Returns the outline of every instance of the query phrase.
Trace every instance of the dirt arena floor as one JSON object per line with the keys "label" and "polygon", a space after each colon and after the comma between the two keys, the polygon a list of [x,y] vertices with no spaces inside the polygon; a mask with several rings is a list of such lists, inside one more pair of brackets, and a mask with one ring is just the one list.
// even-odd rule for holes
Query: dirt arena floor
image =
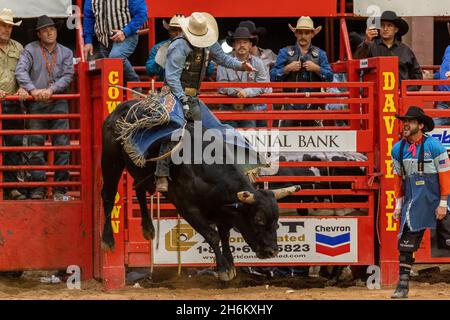
{"label": "dirt arena floor", "polygon": [[[153,280],[144,279],[121,290],[104,292],[101,283],[94,280],[83,282],[80,290],[68,290],[65,284],[44,284],[39,281],[42,276],[50,275],[50,272],[25,272],[20,278],[0,277],[0,299],[4,300],[13,299],[51,299],[104,300],[111,299],[128,300],[182,300],[299,300],[304,299],[313,300],[321,299],[342,300],[373,300],[388,299],[394,288],[386,287],[379,290],[368,290],[362,281],[344,280],[337,284],[329,284],[325,278],[319,277],[276,277],[271,279],[239,272],[237,278],[226,284],[221,283],[211,274],[189,276],[188,272],[184,271],[179,277],[175,269],[165,268],[154,271]],[[436,299],[450,300],[450,266],[446,265],[435,266],[425,265],[415,266],[416,275],[411,283],[410,299]]]}

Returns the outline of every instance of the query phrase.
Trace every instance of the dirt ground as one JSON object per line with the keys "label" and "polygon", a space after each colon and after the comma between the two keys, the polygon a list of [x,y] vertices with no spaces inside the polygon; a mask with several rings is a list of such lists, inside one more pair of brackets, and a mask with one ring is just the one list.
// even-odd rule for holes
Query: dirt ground
{"label": "dirt ground", "polygon": [[[51,274],[47,272],[25,272],[20,278],[0,277],[0,299],[4,300],[13,299],[48,299],[52,300],[69,299],[82,300],[86,299],[105,300],[111,299],[126,300],[177,300],[181,299],[196,300],[297,300],[305,299],[312,300],[322,299],[341,300],[357,300],[388,299],[394,288],[386,287],[379,290],[368,290],[361,281],[345,280],[337,284],[330,285],[324,277],[275,277],[271,279],[239,272],[237,278],[226,284],[219,282],[212,274],[190,275],[185,269],[179,277],[174,268],[164,268],[155,270],[152,280],[144,279],[121,290],[109,291],[104,291],[101,283],[94,280],[83,282],[80,290],[68,290],[65,284],[44,284],[39,281],[41,276]],[[450,266],[446,265],[436,266],[423,265],[414,267],[418,275],[412,278],[410,293],[410,299],[439,299],[450,300]]]}

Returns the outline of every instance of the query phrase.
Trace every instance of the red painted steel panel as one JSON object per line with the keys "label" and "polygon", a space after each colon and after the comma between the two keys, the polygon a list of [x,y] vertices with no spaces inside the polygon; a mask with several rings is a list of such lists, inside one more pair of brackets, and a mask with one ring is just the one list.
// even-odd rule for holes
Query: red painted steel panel
{"label": "red painted steel panel", "polygon": [[264,3],[258,0],[249,0],[245,1],[231,0],[226,1],[218,0],[188,0],[178,1],[156,0],[147,0],[148,11],[150,17],[170,17],[177,13],[188,15],[195,11],[200,12],[207,12],[216,17],[285,17],[316,16],[336,16],[337,12],[337,0],[324,0],[313,2],[302,1],[301,3],[290,0],[278,0],[275,5],[269,2]]}
{"label": "red painted steel panel", "polygon": [[92,246],[91,237],[91,224],[82,214],[82,201],[52,201],[21,201],[19,206],[17,201],[4,201],[0,207],[0,270],[53,269],[66,268],[70,265],[80,265],[83,271],[91,273],[92,266],[90,258],[86,259],[86,255],[90,255]]}

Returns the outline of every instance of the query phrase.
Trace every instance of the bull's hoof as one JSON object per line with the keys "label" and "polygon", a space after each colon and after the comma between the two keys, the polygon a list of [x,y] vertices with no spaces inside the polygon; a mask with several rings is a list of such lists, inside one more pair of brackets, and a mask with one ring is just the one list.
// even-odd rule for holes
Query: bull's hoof
{"label": "bull's hoof", "polygon": [[235,267],[233,266],[231,269],[231,271],[233,275],[233,277],[236,277],[237,276],[237,272]]}
{"label": "bull's hoof", "polygon": [[101,245],[102,250],[105,251],[114,251],[115,245],[114,241],[110,242],[109,243],[104,241],[105,240],[102,240]]}
{"label": "bull's hoof", "polygon": [[143,235],[146,240],[151,240],[155,238],[155,230],[153,226],[152,224],[149,228],[144,227],[143,225],[142,230]]}
{"label": "bull's hoof", "polygon": [[218,272],[219,279],[226,282],[230,281],[236,277],[236,271],[234,267],[232,269],[225,272]]}

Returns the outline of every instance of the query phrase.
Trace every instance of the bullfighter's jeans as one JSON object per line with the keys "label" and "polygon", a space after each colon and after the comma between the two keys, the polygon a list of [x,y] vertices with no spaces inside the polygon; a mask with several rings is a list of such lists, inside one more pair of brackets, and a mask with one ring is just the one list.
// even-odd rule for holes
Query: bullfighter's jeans
{"label": "bullfighter's jeans", "polygon": [[[58,101],[42,102],[38,102],[30,103],[28,111],[31,114],[68,114],[68,104],[66,100],[56,100]],[[69,129],[69,123],[68,119],[53,119],[49,120],[43,119],[31,119],[27,121],[27,128],[31,130],[65,130]],[[29,165],[45,165],[44,151],[32,151],[27,154]],[[55,151],[54,165],[69,165],[70,152],[68,151]],[[65,134],[60,134],[56,135],[52,134],[50,137],[54,146],[65,146],[70,144],[69,136]],[[28,146],[43,146],[47,135],[29,135]],[[32,181],[46,181],[46,173],[42,170],[30,171]],[[65,181],[69,180],[69,172],[66,170],[55,170],[55,181]],[[55,191],[66,193],[67,187],[57,186],[52,189]],[[37,191],[44,191],[44,187],[39,187],[34,190]]]}
{"label": "bullfighter's jeans", "polygon": [[[161,160],[158,160],[156,164],[155,176],[160,177],[169,177],[170,173],[169,166],[170,168],[170,161],[171,157],[169,156]],[[159,156],[163,155],[169,152],[176,144],[176,142],[169,140],[162,142],[160,148],[159,152]]]}
{"label": "bullfighter's jeans", "polygon": [[[23,164],[21,152],[3,152],[3,165],[21,165]],[[2,101],[2,114],[21,114],[21,103],[17,101]],[[2,120],[2,130],[24,130],[24,120]],[[3,146],[23,146],[23,135],[3,135]],[[8,182],[17,182],[18,180],[17,171],[4,171],[3,181]]]}

